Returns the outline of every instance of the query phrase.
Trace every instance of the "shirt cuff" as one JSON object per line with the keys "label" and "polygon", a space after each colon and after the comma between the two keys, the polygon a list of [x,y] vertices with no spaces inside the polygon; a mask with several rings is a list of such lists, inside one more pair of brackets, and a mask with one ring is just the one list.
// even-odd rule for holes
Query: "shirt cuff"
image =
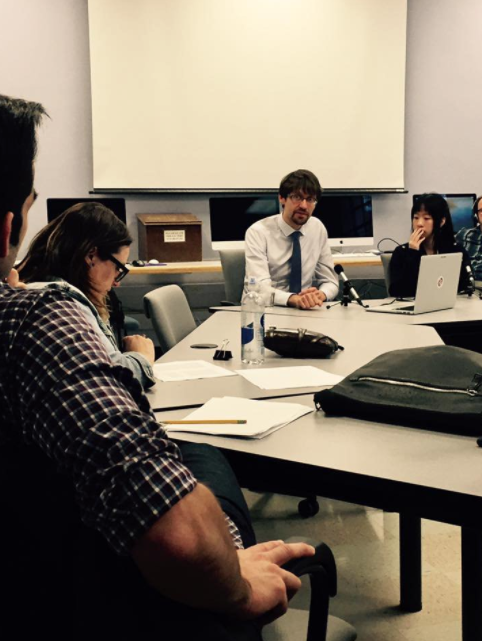
{"label": "shirt cuff", "polygon": [[337,287],[336,289],[320,287],[319,290],[326,295],[326,302],[332,301],[336,296],[338,293],[339,289]]}
{"label": "shirt cuff", "polygon": [[154,374],[153,368],[149,360],[144,355],[137,352],[127,352],[123,355],[129,355],[138,362],[141,369],[143,378],[142,383],[145,390],[151,387],[156,384],[156,380]]}
{"label": "shirt cuff", "polygon": [[288,305],[288,301],[291,296],[294,293],[290,292],[286,292],[281,290],[276,289],[274,293],[274,305],[282,306],[286,306]]}
{"label": "shirt cuff", "polygon": [[230,517],[224,514],[225,519],[231,536],[233,541],[234,547],[237,549],[244,549],[244,545],[239,531],[237,527]]}

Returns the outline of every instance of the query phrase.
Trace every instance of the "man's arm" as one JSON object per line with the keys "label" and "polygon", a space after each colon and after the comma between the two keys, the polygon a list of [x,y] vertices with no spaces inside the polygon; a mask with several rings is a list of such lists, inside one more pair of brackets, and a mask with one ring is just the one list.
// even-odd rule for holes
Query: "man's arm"
{"label": "man's arm", "polygon": [[276,618],[286,611],[288,600],[300,587],[299,579],[279,566],[289,559],[313,554],[313,548],[305,544],[287,545],[279,541],[258,545],[246,550],[235,551],[226,526],[224,516],[214,496],[204,485],[199,485],[161,517],[132,547],[132,556],[147,581],[162,594],[174,600],[191,606],[227,614],[237,618],[256,618],[267,615],[268,619]]}
{"label": "man's arm", "polygon": [[[267,238],[261,230],[251,227],[247,231],[245,237],[246,267],[246,278],[255,277],[258,283],[271,281],[267,251]],[[284,306],[288,304],[291,293],[278,289],[272,288],[274,295],[274,304]]]}

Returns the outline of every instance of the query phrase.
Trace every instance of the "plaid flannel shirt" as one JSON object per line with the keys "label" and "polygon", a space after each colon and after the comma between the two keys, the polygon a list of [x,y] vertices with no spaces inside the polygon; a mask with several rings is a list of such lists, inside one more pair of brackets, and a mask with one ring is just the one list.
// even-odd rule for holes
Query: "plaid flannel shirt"
{"label": "plaid flannel shirt", "polygon": [[[195,488],[197,481],[183,464],[180,452],[156,421],[140,385],[129,370],[113,364],[92,327],[88,324],[74,301],[67,300],[61,292],[49,290],[41,291],[15,290],[6,285],[0,285],[0,439],[35,444],[56,463],[58,469],[72,479],[84,523],[100,532],[118,554],[128,554],[134,542],[183,497]],[[242,547],[240,535],[234,523],[226,517],[235,547]]]}

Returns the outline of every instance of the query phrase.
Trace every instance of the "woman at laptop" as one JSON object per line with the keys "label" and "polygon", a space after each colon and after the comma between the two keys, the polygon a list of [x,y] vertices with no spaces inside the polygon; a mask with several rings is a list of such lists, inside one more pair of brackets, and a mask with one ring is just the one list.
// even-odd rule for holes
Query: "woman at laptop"
{"label": "woman at laptop", "polygon": [[470,285],[469,273],[466,268],[471,266],[469,256],[463,248],[455,242],[451,214],[447,203],[444,197],[436,193],[427,193],[418,198],[412,208],[411,214],[412,224],[412,232],[408,243],[398,246],[393,253],[390,265],[390,279],[389,294],[397,298],[414,297],[416,293],[421,257],[427,255],[461,252],[463,256],[459,284],[459,292],[468,289]]}
{"label": "woman at laptop", "polygon": [[36,235],[18,269],[21,280],[30,287],[46,287],[59,288],[70,296],[79,306],[107,350],[113,362],[129,368],[145,389],[155,383],[152,367],[154,360],[154,346],[151,340],[142,336],[128,336],[124,338],[124,353],[120,352],[112,322],[113,309],[109,302],[108,294],[128,272],[126,265],[132,240],[125,224],[116,217],[111,210],[96,202],[76,204],[53,220]]}

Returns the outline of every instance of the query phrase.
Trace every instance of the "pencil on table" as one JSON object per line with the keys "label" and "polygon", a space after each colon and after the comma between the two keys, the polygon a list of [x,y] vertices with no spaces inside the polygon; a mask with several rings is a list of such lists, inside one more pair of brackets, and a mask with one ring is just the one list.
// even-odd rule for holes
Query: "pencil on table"
{"label": "pencil on table", "polygon": [[219,420],[164,420],[160,421],[164,424],[171,425],[181,424],[179,425],[188,424],[246,424],[247,420],[243,419],[239,420],[235,419],[221,419]]}

